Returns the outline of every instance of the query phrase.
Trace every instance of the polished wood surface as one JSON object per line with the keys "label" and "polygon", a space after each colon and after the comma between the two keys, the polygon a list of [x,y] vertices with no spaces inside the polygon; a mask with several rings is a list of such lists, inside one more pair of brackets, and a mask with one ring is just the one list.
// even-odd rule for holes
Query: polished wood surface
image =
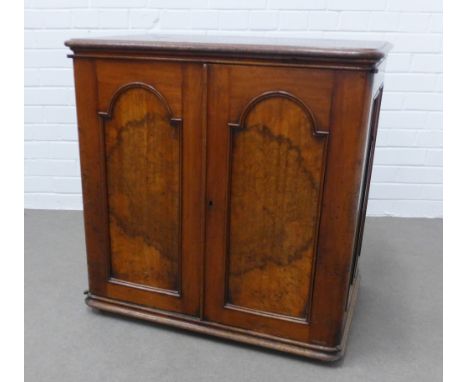
{"label": "polished wood surface", "polygon": [[204,198],[202,176],[203,153],[202,104],[203,92],[202,69],[200,65],[160,64],[75,60],[75,71],[86,237],[90,291],[121,301],[131,301],[144,306],[197,316],[200,311],[203,235]]}
{"label": "polished wood surface", "polygon": [[175,35],[154,35],[148,34],[139,36],[131,36],[109,37],[104,39],[90,38],[68,40],[65,44],[74,50],[73,57],[108,58],[110,53],[115,57],[129,59],[137,57],[146,60],[169,60],[219,63],[231,60],[237,61],[262,63],[268,65],[273,65],[279,62],[297,64],[302,63],[311,66],[327,68],[340,68],[346,70],[355,70],[378,71],[378,67],[391,48],[391,44],[381,41],[369,41],[335,40],[300,38],[270,37]]}
{"label": "polished wood surface", "polygon": [[297,57],[301,56],[323,58],[350,58],[356,61],[360,59],[370,59],[377,61],[383,58],[392,46],[388,43],[383,41],[370,41],[336,40],[301,38],[266,37],[184,35],[173,35],[163,34],[157,35],[148,34],[144,35],[137,35],[110,37],[104,39],[90,38],[74,39],[67,41],[66,45],[74,50],[87,49],[101,50],[118,49],[129,49],[133,51],[149,49],[154,51],[181,52],[185,55],[205,53],[240,55],[258,55],[288,56],[293,54]]}
{"label": "polished wood surface", "polygon": [[179,127],[171,126],[171,116],[167,106],[159,97],[163,97],[153,88],[148,88],[138,84],[128,86],[121,94],[113,106],[109,120],[104,122],[111,250],[111,277],[121,280],[175,291],[179,290],[180,227],[181,140]]}
{"label": "polished wood surface", "polygon": [[73,48],[89,280],[88,304],[104,310],[323,360],[337,360],[343,353],[358,287],[357,261],[362,238],[383,81],[379,69],[389,45],[384,43],[279,42],[275,51],[274,40],[226,43],[193,39],[182,44],[177,38],[147,37],[98,40],[72,40],[66,44]]}
{"label": "polished wood surface", "polygon": [[[209,320],[296,340],[308,341],[310,328],[309,319],[321,200],[333,85],[333,73],[312,71],[303,69],[259,68],[244,66],[212,65],[209,71],[208,99],[213,101],[213,108],[208,110],[207,195],[213,206],[208,211],[207,220],[205,312]],[[303,83],[309,83],[305,89]]]}
{"label": "polished wood surface", "polygon": [[233,305],[305,319],[307,313],[309,290],[315,255],[316,229],[323,168],[324,139],[314,136],[313,118],[303,108],[281,93],[266,93],[269,97],[259,101],[249,112],[243,126],[235,128],[231,136],[232,142],[229,213],[227,302]]}

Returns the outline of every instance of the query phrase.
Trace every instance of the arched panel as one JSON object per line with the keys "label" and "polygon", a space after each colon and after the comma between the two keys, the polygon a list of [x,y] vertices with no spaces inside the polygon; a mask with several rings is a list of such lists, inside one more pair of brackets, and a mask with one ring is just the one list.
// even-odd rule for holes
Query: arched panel
{"label": "arched panel", "polygon": [[121,88],[115,93],[110,102],[108,112],[99,114],[103,117],[103,137],[105,146],[111,259],[111,278],[119,282],[131,283],[176,293],[180,290],[180,217],[181,205],[180,201],[181,189],[181,142],[180,129],[177,128],[179,119],[173,118],[171,110],[164,97],[153,87],[139,83],[132,83]]}
{"label": "arched panel", "polygon": [[244,309],[261,314],[282,315],[303,321],[307,320],[316,251],[317,234],[327,132],[319,131],[311,110],[297,98],[287,92],[269,92],[256,97],[246,106],[237,123],[231,123],[230,185],[227,266],[227,305],[233,309]]}

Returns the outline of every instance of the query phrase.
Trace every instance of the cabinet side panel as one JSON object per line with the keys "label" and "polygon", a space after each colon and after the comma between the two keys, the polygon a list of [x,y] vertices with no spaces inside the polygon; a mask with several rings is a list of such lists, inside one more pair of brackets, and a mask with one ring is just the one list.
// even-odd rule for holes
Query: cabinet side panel
{"label": "cabinet side panel", "polygon": [[358,231],[355,243],[355,248],[353,256],[352,274],[350,280],[350,286],[355,280],[358,263],[358,259],[360,255],[362,244],[367,208],[370,186],[372,171],[374,154],[377,135],[377,131],[381,104],[383,92],[383,83],[379,88],[376,95],[373,97],[370,121],[369,136],[366,152],[366,166],[365,164],[363,179],[364,179],[363,188],[361,194],[360,209],[360,213],[358,225]]}
{"label": "cabinet side panel", "polygon": [[181,173],[180,131],[178,127],[171,126],[170,119],[166,108],[156,96],[144,88],[132,88],[121,94],[114,106],[110,119],[104,123],[107,170],[107,179],[111,245],[111,276],[117,279],[158,288],[179,291],[180,226],[180,191]]}
{"label": "cabinet side panel", "polygon": [[316,231],[324,150],[326,138],[314,136],[314,127],[303,109],[289,98],[273,97],[258,103],[249,113],[243,126],[233,129],[231,148],[230,230],[229,234],[227,302],[237,306],[265,312],[307,319],[309,292],[315,255]]}

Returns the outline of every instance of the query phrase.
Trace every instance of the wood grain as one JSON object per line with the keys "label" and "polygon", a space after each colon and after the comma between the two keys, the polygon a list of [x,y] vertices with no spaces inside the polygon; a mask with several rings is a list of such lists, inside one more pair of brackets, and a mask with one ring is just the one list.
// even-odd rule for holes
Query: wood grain
{"label": "wood grain", "polygon": [[310,319],[313,324],[310,328],[309,339],[317,343],[333,346],[340,342],[344,332],[347,312],[347,304],[354,242],[357,232],[360,196],[367,138],[372,85],[372,75],[365,73],[338,72],[336,76],[327,157],[327,167],[324,184],[314,287]]}
{"label": "wood grain", "polygon": [[230,224],[228,262],[228,302],[243,307],[305,319],[315,251],[315,242],[318,208],[323,161],[324,138],[314,136],[314,127],[302,108],[281,95],[258,102],[248,115],[244,126],[233,130],[232,143],[230,201]]}
{"label": "wood grain", "polygon": [[161,100],[145,88],[136,88],[127,89],[117,100],[110,119],[104,123],[106,152],[108,196],[110,222],[111,262],[111,276],[122,280],[164,289],[179,290],[180,222],[180,188],[181,176],[180,149],[181,141],[179,128],[171,126],[171,116]]}
{"label": "wood grain", "polygon": [[[357,271],[358,262],[361,251],[368,202],[374,155],[377,138],[377,131],[380,111],[383,93],[383,84],[378,83],[379,86],[377,92],[373,98],[370,114],[370,125],[368,134],[369,134],[366,151],[365,164],[362,187],[360,203],[360,211],[358,225],[358,229],[353,256],[352,271],[350,279],[350,286],[354,282]],[[350,296],[347,300],[350,301]]]}
{"label": "wood grain", "polygon": [[298,341],[308,341],[310,327],[309,314],[313,284],[316,239],[318,232],[319,208],[321,204],[320,190],[324,173],[325,140],[328,134],[334,77],[333,72],[296,69],[262,68],[247,66],[211,65],[208,78],[208,99],[207,198],[212,204],[207,211],[206,222],[205,311],[207,320]]}
{"label": "wood grain", "polygon": [[89,281],[88,305],[116,313],[323,360],[335,360],[343,354],[358,287],[357,260],[362,238],[383,77],[379,71],[389,45],[384,43],[302,42],[291,40],[273,44],[272,40],[251,44],[245,41],[225,43],[202,39],[180,42],[180,38],[163,39],[149,37],[100,40],[75,40],[67,43],[74,51],[74,62]]}
{"label": "wood grain", "polygon": [[195,57],[198,61],[211,62],[228,59],[237,61],[251,59],[266,61],[270,64],[277,62],[290,63],[304,63],[326,67],[336,67],[345,70],[363,70],[374,71],[391,47],[389,43],[380,41],[327,40],[321,39],[272,37],[234,36],[166,35],[152,35],[109,37],[104,39],[94,38],[69,40],[65,44],[75,52],[75,57],[103,57],[108,51],[123,58],[130,52],[134,57],[140,54],[151,56],[158,56],[167,59],[173,58],[187,60]]}
{"label": "wood grain", "polygon": [[[195,316],[200,312],[202,248],[204,198],[202,177],[203,137],[203,96],[202,65],[157,63],[150,65],[139,62],[113,62],[110,66],[106,61],[74,60],[76,81],[83,192],[90,292],[116,300],[131,302],[142,306]],[[178,130],[180,145],[180,173],[181,183],[178,194],[181,224],[179,240],[180,246],[176,273],[164,271],[162,280],[157,280],[159,269],[154,272],[154,279],[127,278],[123,262],[120,270],[126,279],[118,278],[112,268],[111,221],[109,190],[108,161],[105,129],[116,115],[119,119],[141,121],[146,114],[144,108],[164,117],[163,125],[167,128],[168,115],[174,116],[169,120],[172,129]],[[146,183],[139,177],[134,184],[143,189],[135,189],[135,195],[145,194]],[[130,135],[130,147],[143,147],[145,143]],[[142,93],[135,98],[125,100],[125,95],[135,97],[135,93],[128,91],[134,88],[144,91],[149,90],[151,94]],[[151,117],[133,131],[149,129],[152,122]],[[120,218],[125,217],[125,205],[114,205]],[[132,232],[151,233],[149,226],[132,228]],[[139,205],[135,210],[140,215],[153,211],[150,207],[146,213]],[[147,151],[132,151],[132,155],[147,156]],[[119,147],[118,152],[129,154],[128,147]],[[123,255],[129,258],[133,255],[132,248]],[[132,180],[134,176],[127,172],[123,178]],[[142,163],[137,157],[134,162],[139,168]],[[120,182],[120,172],[115,172],[116,180]],[[131,225],[137,224],[136,219],[129,218]],[[126,105],[119,105],[122,95]],[[128,168],[134,165],[129,162],[124,166]],[[130,119],[126,113],[135,113]],[[140,167],[139,174],[145,174]]]}

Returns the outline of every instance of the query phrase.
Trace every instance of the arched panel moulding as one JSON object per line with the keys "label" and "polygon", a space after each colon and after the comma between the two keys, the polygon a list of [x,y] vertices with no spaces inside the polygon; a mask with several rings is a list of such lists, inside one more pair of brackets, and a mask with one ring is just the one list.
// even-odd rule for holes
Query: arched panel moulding
{"label": "arched panel moulding", "polygon": [[111,119],[113,111],[115,104],[121,95],[128,91],[132,89],[142,89],[146,90],[156,96],[164,106],[167,112],[167,116],[170,121],[171,126],[176,127],[182,127],[182,118],[178,117],[174,117],[173,113],[165,97],[154,87],[145,83],[139,82],[133,82],[122,86],[114,93],[110,101],[106,112],[101,111],[97,114],[106,119]]}

